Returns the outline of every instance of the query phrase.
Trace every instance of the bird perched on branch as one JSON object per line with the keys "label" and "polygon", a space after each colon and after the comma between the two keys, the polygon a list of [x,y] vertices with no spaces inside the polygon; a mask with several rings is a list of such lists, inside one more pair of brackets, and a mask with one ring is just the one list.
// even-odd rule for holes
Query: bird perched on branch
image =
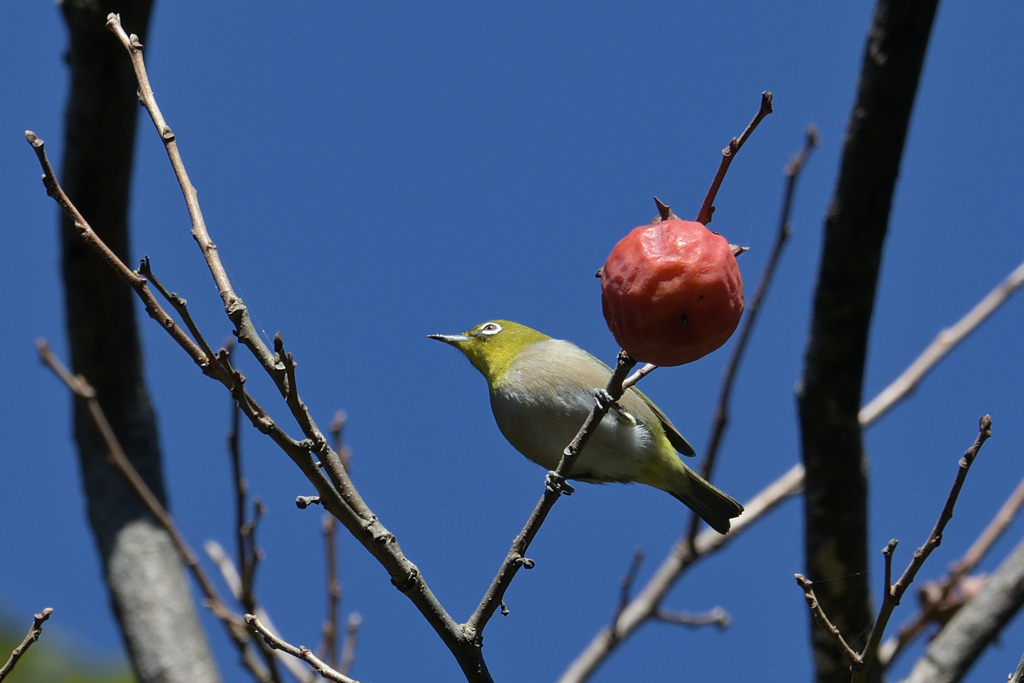
{"label": "bird perched on branch", "polygon": [[[568,341],[553,339],[524,325],[498,319],[481,324],[462,334],[428,336],[460,349],[487,380],[493,414],[503,436],[525,457],[551,471],[556,469],[565,447],[571,442],[593,408],[595,388],[605,388],[613,371],[605,364]],[[691,508],[716,531],[725,534],[730,528],[730,520],[741,514],[743,506],[693,472],[676,454],[692,456],[696,453],[668,419],[643,393],[632,387],[609,410],[574,465],[567,478],[593,483],[636,482],[664,490]]]}

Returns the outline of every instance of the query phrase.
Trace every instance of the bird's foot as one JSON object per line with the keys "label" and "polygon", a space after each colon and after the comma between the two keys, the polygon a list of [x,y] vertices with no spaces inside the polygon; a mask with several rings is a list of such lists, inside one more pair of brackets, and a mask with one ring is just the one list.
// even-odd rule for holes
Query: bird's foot
{"label": "bird's foot", "polygon": [[613,413],[617,421],[628,426],[635,426],[637,423],[636,418],[623,408],[611,395],[606,389],[600,388],[593,389],[593,394],[599,407]]}
{"label": "bird's foot", "polygon": [[548,471],[545,478],[545,487],[555,493],[570,495],[575,492],[574,488],[563,477],[552,471]]}

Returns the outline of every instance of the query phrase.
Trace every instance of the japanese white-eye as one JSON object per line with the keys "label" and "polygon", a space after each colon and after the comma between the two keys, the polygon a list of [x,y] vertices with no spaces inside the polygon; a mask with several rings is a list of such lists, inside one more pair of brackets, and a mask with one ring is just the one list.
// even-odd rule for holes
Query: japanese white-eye
{"label": "japanese white-eye", "polygon": [[[605,388],[613,371],[608,366],[568,341],[554,339],[523,325],[502,319],[481,324],[462,334],[428,336],[460,349],[487,380],[492,410],[499,429],[512,446],[530,460],[551,471],[557,467],[563,451],[577,433],[594,406],[594,388]],[[725,534],[730,528],[730,519],[742,514],[742,505],[701,478],[682,462],[676,452],[692,457],[696,453],[668,419],[643,393],[631,386],[607,414],[573,466],[568,478],[593,483],[636,482],[664,490],[691,508],[716,531]]]}

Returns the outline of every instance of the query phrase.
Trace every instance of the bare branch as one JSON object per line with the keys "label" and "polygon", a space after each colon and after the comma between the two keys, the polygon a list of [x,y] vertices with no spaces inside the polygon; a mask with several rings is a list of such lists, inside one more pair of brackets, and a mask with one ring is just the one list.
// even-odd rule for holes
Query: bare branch
{"label": "bare branch", "polygon": [[713,204],[728,169],[736,154],[759,124],[768,114],[772,113],[772,92],[764,91],[761,97],[761,102],[757,113],[739,138],[733,138],[727,147],[722,150],[722,160],[698,214],[696,221],[706,225],[710,223],[715,209]]}
{"label": "bare branch", "polygon": [[39,340],[37,346],[40,358],[67,386],[86,407],[108,450],[108,461],[121,473],[152,516],[169,535],[183,561],[189,568],[200,587],[209,609],[221,621],[238,650],[244,665],[258,681],[270,683],[275,680],[272,675],[254,656],[248,646],[250,639],[240,617],[231,611],[222,599],[189,545],[176,526],[172,517],[152,492],[125,455],[95,396],[95,392],[84,377],[73,376],[53,354],[45,341]]}
{"label": "bare branch", "polygon": [[868,424],[874,421],[880,413],[887,410],[911,393],[921,381],[950,350],[962,341],[993,313],[1024,284],[1024,262],[1022,262],[998,285],[971,309],[967,314],[951,327],[940,331],[934,340],[902,374],[871,401],[860,410],[859,419],[862,424]]}
{"label": "bare branch", "polygon": [[652,618],[658,621],[695,628],[712,625],[720,629],[726,629],[730,624],[731,620],[727,612],[719,606],[707,612],[696,614],[692,614],[684,612],[675,612],[659,609],[655,612]]}
{"label": "bare branch", "polygon": [[341,663],[337,670],[346,675],[350,672],[354,663],[356,647],[358,640],[358,632],[362,622],[362,618],[359,613],[353,612],[348,616],[346,627],[346,633],[343,644],[342,650]]}
{"label": "bare branch", "polygon": [[986,647],[998,641],[999,634],[1024,604],[1024,541],[1021,541],[1002,562],[977,595],[961,608],[937,636],[930,641],[924,654],[914,666],[905,683],[954,683],[961,680]]}
{"label": "bare branch", "polygon": [[1024,657],[1023,655],[1015,672],[1010,678],[1009,683],[1024,683]]}
{"label": "bare branch", "polygon": [[655,370],[659,366],[648,363],[625,379],[622,385],[624,390],[625,390],[633,386],[640,380]]}
{"label": "bare branch", "polygon": [[808,606],[815,620],[828,634],[835,642],[840,651],[855,665],[861,663],[861,657],[848,645],[837,627],[833,625],[822,609],[814,593],[813,583],[801,574],[797,573],[795,577],[797,584],[803,589]]}
{"label": "bare branch", "polygon": [[1013,520],[1024,502],[1024,479],[1022,479],[1000,509],[961,559],[952,566],[948,575],[938,582],[933,596],[922,600],[924,604],[917,614],[902,625],[896,635],[883,643],[879,650],[878,658],[883,667],[888,667],[905,647],[919,635],[931,621],[937,619],[941,611],[950,609],[950,603],[961,606],[969,595],[973,595],[980,586],[972,584],[968,590],[962,592],[967,595],[960,595],[958,591],[968,574],[980,561]]}
{"label": "bare branch", "polygon": [[31,646],[38,640],[42,632],[42,624],[47,621],[54,609],[48,607],[43,609],[40,613],[34,615],[33,624],[23,640],[12,652],[8,660],[0,669],[0,681],[3,681],[14,668],[20,659]]}
{"label": "bare branch", "polygon": [[895,585],[891,584],[891,561],[897,542],[892,539],[883,551],[885,558],[885,588],[881,605],[863,652],[858,655],[845,643],[838,628],[830,621],[819,604],[811,588],[812,584],[800,574],[796,575],[798,584],[804,588],[806,598],[815,620],[836,643],[847,658],[851,661],[854,672],[852,679],[854,683],[862,683],[867,680],[869,671],[877,653],[881,639],[891,614],[933,550],[940,545],[944,530],[952,516],[954,507],[971,466],[985,441],[991,437],[991,418],[986,415],[979,420],[979,431],[975,441],[960,460],[957,475],[937,521],[925,543],[915,552],[909,565]]}
{"label": "bare branch", "polygon": [[148,315],[159,323],[206,374],[210,374],[212,358],[208,358],[201,350],[165,311],[149,289],[145,279],[126,266],[98,236],[64,192],[57,180],[45,151],[45,143],[31,131],[26,131],[25,136],[35,152],[43,171],[42,180],[48,195],[53,199],[72,222],[81,239],[89,245],[136,293],[142,301]]}
{"label": "bare branch", "polygon": [[253,632],[259,634],[268,645],[306,662],[324,678],[339,683],[356,683],[354,680],[330,667],[318,658],[307,647],[296,647],[280,639],[265,627],[255,615],[248,614],[243,617]]}
{"label": "bare branch", "polygon": [[559,679],[559,683],[575,683],[587,679],[614,649],[616,645],[654,615],[660,607],[661,601],[682,573],[691,566],[734,540],[776,506],[801,490],[804,469],[798,464],[750,500],[744,503],[744,512],[732,521],[732,531],[724,536],[710,529],[701,532],[691,545],[685,537],[678,540],[653,576],[622,612],[614,626],[602,629]]}
{"label": "bare branch", "polygon": [[620,599],[611,623],[612,632],[614,633],[614,629],[624,609],[628,606],[631,596],[633,585],[644,560],[644,552],[641,547],[637,547],[634,551],[632,562],[627,572],[620,581]]}
{"label": "bare branch", "polygon": [[[217,568],[234,599],[240,602],[242,597],[242,582],[238,570],[223,547],[216,540],[208,540],[203,544],[207,555]],[[295,677],[300,680],[307,674],[307,669],[293,658],[280,651],[274,650],[267,645],[266,650],[274,653],[277,662],[283,666]],[[261,607],[257,607],[256,614],[269,629],[277,631],[269,614]]]}
{"label": "bare branch", "polygon": [[223,302],[226,312],[239,331],[239,341],[248,347],[263,365],[273,365],[273,359],[269,350],[263,343],[251,322],[248,311],[240,297],[235,293],[217,252],[217,248],[210,237],[199,205],[197,192],[190,181],[176,143],[176,137],[166,122],[157,104],[146,70],[142,53],[143,45],[135,34],[128,35],[122,27],[119,15],[111,14],[107,16],[107,28],[116,35],[130,56],[139,86],[139,101],[149,114],[162,140],[185,199],[192,224],[192,235],[201,248]]}

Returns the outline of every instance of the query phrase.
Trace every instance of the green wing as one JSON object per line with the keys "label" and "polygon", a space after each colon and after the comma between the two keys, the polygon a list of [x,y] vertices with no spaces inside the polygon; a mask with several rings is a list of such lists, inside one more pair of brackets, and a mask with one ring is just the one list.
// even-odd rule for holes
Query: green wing
{"label": "green wing", "polygon": [[645,394],[635,387],[629,389],[641,397],[654,413],[662,425],[666,435],[671,445],[681,454],[685,456],[695,456],[696,452],[689,443],[674,426],[664,414]]}

